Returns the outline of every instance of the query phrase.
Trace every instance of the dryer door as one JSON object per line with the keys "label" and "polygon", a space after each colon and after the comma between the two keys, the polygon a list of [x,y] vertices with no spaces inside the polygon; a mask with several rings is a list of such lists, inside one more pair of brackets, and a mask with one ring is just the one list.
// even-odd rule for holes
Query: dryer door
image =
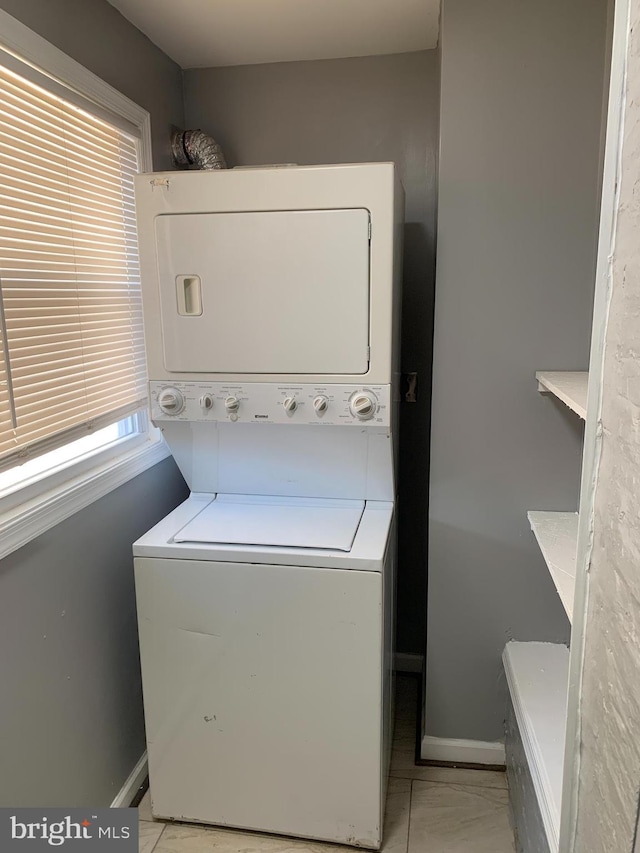
{"label": "dryer door", "polygon": [[300,374],[364,374],[368,371],[369,323],[369,212],[363,209],[162,215],[156,219],[156,233],[165,369],[176,372]]}

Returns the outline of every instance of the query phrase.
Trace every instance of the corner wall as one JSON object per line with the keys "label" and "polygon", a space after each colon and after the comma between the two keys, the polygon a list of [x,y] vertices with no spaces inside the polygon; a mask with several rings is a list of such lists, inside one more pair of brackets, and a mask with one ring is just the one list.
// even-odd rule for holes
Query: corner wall
{"label": "corner wall", "polygon": [[426,705],[426,733],[433,736],[491,741],[502,738],[505,702],[500,653],[508,639],[566,642],[570,627],[526,518],[528,509],[577,510],[583,424],[559,402],[538,393],[534,376],[536,369],[583,370],[588,366],[599,200],[600,148],[607,0],[544,0],[522,3],[499,0],[444,0],[441,32],[442,54],[441,124],[429,529],[429,588]]}

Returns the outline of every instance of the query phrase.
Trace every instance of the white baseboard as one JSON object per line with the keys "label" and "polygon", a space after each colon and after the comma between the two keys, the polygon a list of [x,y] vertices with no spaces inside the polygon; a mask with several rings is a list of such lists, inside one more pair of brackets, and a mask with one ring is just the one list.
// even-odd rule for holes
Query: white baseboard
{"label": "white baseboard", "polygon": [[425,760],[470,764],[505,765],[505,745],[501,742],[485,742],[472,740],[440,738],[431,736],[424,736],[421,745],[421,758]]}
{"label": "white baseboard", "polygon": [[423,655],[406,653],[396,653],[394,657],[394,668],[396,672],[415,673],[422,673],[424,659]]}
{"label": "white baseboard", "polygon": [[135,796],[148,774],[148,767],[147,752],[145,751],[135,766],[119,792],[111,804],[111,808],[129,807]]}

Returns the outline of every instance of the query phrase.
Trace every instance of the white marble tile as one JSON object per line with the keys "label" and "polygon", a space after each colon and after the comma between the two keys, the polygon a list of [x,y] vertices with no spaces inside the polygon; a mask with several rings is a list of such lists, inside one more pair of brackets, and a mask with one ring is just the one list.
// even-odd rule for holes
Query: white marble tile
{"label": "white marble tile", "polygon": [[492,788],[469,787],[439,783],[413,781],[408,853],[514,853],[513,835],[509,822],[508,791]]}
{"label": "white marble tile", "polygon": [[390,777],[388,781],[387,795],[398,793],[406,793],[411,791],[411,780],[403,777]]}
{"label": "white marble tile", "polygon": [[156,849],[156,845],[165,828],[164,824],[158,823],[153,823],[146,821],[140,821],[139,826],[139,853],[151,853]]}
{"label": "white marble tile", "polygon": [[151,806],[150,790],[148,789],[145,794],[138,807],[139,815],[139,820],[144,821],[153,821],[157,820],[153,816]]}
{"label": "white marble tile", "polygon": [[383,840],[382,849],[383,853],[407,853],[408,843],[411,796],[411,781],[403,779],[390,779],[388,789],[383,830]]}
{"label": "white marble tile", "polygon": [[420,781],[462,785],[472,787],[481,787],[494,788],[507,790],[507,780],[506,773],[501,771],[489,771],[460,768],[456,768],[416,765],[409,759],[402,761],[400,755],[394,764],[392,764],[391,777],[396,778],[414,779]]}
{"label": "white marble tile", "polygon": [[160,842],[153,853],[331,853],[332,850],[353,853],[353,849],[338,845],[274,836],[180,824],[167,824]]}

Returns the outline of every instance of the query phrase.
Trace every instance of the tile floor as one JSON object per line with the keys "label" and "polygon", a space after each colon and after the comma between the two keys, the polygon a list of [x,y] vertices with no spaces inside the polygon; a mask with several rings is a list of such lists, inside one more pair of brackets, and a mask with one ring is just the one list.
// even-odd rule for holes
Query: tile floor
{"label": "tile floor", "polygon": [[[509,821],[506,775],[500,772],[414,766],[415,713],[417,681],[411,678],[399,677],[397,681],[396,725],[385,824],[384,853],[514,853],[514,843]],[[140,853],[339,853],[353,853],[354,849],[336,845],[182,824],[166,824],[152,819],[148,791],[140,804]]]}

